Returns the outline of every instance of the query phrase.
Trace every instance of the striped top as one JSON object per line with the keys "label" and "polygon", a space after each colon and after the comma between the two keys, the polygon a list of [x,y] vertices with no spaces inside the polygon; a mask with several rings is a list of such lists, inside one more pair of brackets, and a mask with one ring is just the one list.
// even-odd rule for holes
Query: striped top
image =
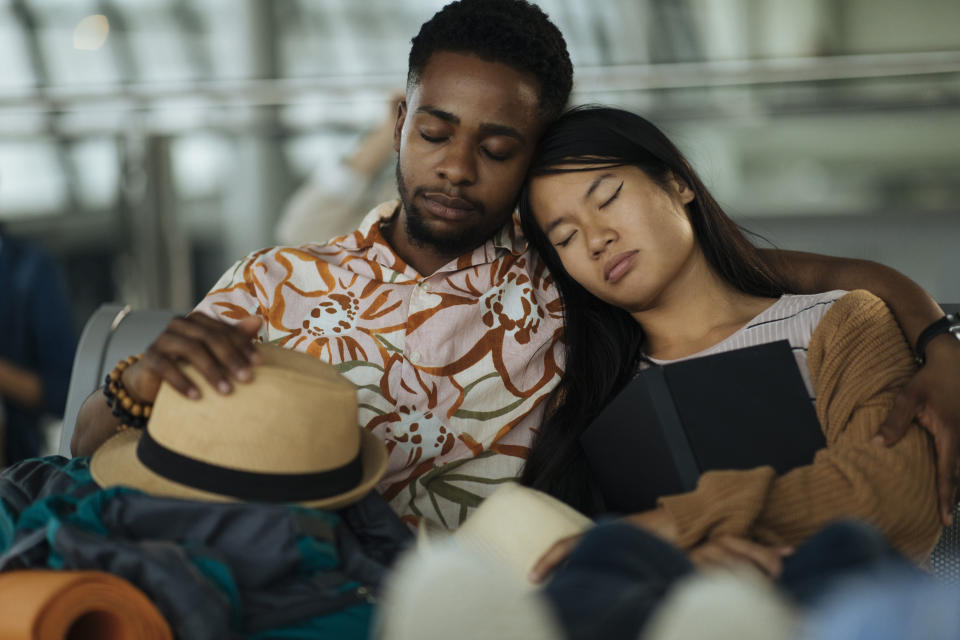
{"label": "striped top", "polygon": [[740,329],[725,339],[708,348],[685,357],[671,360],[647,359],[655,364],[663,365],[690,359],[783,340],[787,340],[791,346],[804,382],[811,400],[816,400],[807,362],[807,355],[811,336],[824,315],[834,302],[849,292],[841,290],[834,290],[829,292],[806,295],[785,294],[765,310],[756,316]]}

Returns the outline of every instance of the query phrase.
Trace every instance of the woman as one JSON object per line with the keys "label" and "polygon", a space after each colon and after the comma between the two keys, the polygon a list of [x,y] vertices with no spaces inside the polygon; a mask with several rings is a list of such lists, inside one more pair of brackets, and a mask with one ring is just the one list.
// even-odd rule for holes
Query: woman
{"label": "woman", "polygon": [[919,428],[889,450],[872,441],[897,392],[914,370],[909,348],[884,302],[864,291],[792,296],[714,199],[674,145],[653,124],[638,116],[617,109],[590,107],[569,111],[546,132],[532,165],[530,182],[521,197],[520,210],[525,233],[552,270],[564,300],[567,350],[566,371],[526,465],[522,482],[558,497],[591,516],[603,511],[579,442],[581,432],[639,368],[785,338],[791,341],[828,444],[810,464],[777,477],[769,466],[743,471],[713,471],[703,474],[694,492],[661,498],[657,508],[628,518],[658,532],[683,550],[699,549],[724,535],[773,547],[793,547],[839,517],[860,518],[881,530],[896,548],[917,561],[929,554],[940,532],[931,444]]}

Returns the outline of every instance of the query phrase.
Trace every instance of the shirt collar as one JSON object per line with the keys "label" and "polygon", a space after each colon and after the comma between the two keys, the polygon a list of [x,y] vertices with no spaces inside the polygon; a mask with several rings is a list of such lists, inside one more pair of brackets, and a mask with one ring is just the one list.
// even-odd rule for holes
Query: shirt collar
{"label": "shirt collar", "polygon": [[[371,251],[382,255],[379,261],[383,264],[395,263],[400,260],[381,232],[380,226],[383,221],[388,220],[394,216],[400,204],[400,200],[393,200],[381,204],[373,208],[363,219],[357,231],[330,242],[344,249]],[[470,254],[450,263],[459,269],[463,267],[463,259],[467,257],[469,267],[492,262],[507,252],[518,257],[527,250],[528,244],[520,226],[518,214],[515,210],[510,220],[488,240]],[[449,270],[448,266],[440,270]]]}

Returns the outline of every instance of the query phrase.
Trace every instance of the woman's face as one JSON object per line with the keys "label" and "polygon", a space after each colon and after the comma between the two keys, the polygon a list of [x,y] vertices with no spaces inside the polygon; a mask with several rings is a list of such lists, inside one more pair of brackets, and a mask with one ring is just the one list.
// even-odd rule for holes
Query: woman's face
{"label": "woman's face", "polygon": [[[657,305],[665,293],[695,267],[694,256],[699,253],[685,206],[695,197],[687,185],[673,179],[661,187],[636,166],[621,167],[567,172],[533,178],[530,187],[530,198],[536,221],[554,247],[569,275],[595,296],[630,312],[644,311]],[[570,165],[561,168],[576,169],[581,167]]]}

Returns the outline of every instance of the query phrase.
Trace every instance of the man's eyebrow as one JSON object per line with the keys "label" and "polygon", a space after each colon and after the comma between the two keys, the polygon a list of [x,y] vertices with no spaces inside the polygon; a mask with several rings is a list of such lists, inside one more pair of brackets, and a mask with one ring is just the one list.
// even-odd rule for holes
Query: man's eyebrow
{"label": "man's eyebrow", "polygon": [[[480,130],[483,135],[501,135],[514,138],[522,143],[526,143],[526,138],[516,128],[505,125],[490,123],[484,123],[480,125]],[[417,108],[416,113],[425,113],[441,120],[455,124],[461,124],[460,118],[454,114],[433,106],[425,105]]]}
{"label": "man's eyebrow", "polygon": [[608,178],[615,177],[613,173],[607,173],[597,177],[594,181],[593,181],[588,189],[584,195],[583,201],[586,201],[590,196],[603,181]]}
{"label": "man's eyebrow", "polygon": [[489,123],[485,123],[480,126],[481,132],[485,135],[500,135],[514,138],[515,139],[522,143],[526,142],[525,137],[516,129],[509,126]]}
{"label": "man's eyebrow", "polygon": [[460,124],[460,118],[457,116],[451,113],[435,107],[429,106],[419,106],[415,113],[426,113],[442,120],[455,124]]}

